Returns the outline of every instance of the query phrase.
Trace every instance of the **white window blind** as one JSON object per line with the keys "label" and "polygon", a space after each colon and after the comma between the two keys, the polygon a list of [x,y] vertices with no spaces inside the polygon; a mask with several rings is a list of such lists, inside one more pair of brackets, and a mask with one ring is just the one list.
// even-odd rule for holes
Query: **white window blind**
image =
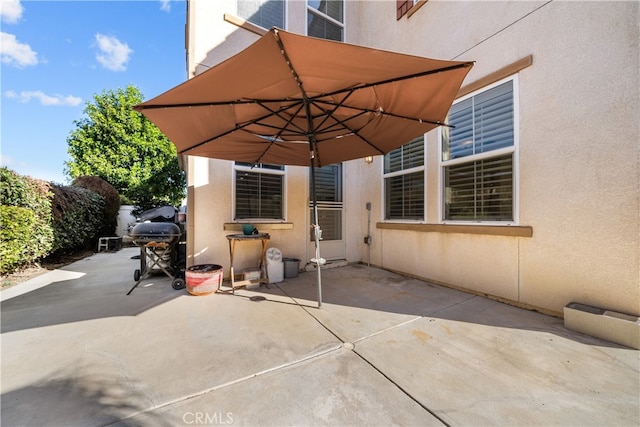
{"label": "white window blind", "polygon": [[384,158],[384,173],[388,173],[401,171],[424,165],[424,138],[421,136],[388,153]]}
{"label": "white window blind", "polygon": [[474,221],[478,220],[493,221],[513,221],[513,158],[512,154],[492,158],[459,164],[445,168],[446,208],[445,218],[451,220]]}
{"label": "white window blind", "polygon": [[282,166],[264,165],[257,165],[257,168],[253,168],[249,165],[237,162],[235,169],[235,219],[284,220],[283,197],[283,182],[284,178]]}
{"label": "white window blind", "polygon": [[385,220],[424,220],[424,137],[419,137],[385,155],[384,160]]}
{"label": "white window blind", "polygon": [[442,130],[442,159],[444,188],[443,219],[454,221],[514,221],[514,155],[515,151],[514,80],[509,80],[503,83],[456,103],[451,107],[448,122],[456,128]]}
{"label": "white window blind", "polygon": [[317,201],[320,202],[342,202],[341,165],[337,164],[338,165],[329,165],[314,169],[315,173],[315,178]]}
{"label": "white window blind", "polygon": [[444,161],[486,152],[506,147],[513,146],[514,140],[513,113],[513,90],[512,81],[508,81],[488,91],[462,101],[453,105],[449,115],[449,123],[456,127],[450,131],[449,142],[443,147]]}
{"label": "white window blind", "polygon": [[[324,166],[319,168],[315,168],[315,180],[318,211],[318,222],[322,230],[324,240],[342,240],[342,209],[343,205],[342,184],[342,164]],[[310,228],[310,242],[316,238]],[[309,218],[313,218],[313,213],[311,210]],[[312,190],[310,187],[310,195]],[[310,201],[310,209],[312,204]]]}

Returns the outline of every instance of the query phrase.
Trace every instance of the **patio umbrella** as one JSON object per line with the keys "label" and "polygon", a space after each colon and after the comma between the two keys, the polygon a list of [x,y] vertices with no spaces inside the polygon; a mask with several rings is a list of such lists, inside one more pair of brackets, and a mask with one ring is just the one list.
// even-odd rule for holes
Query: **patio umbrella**
{"label": "patio umbrella", "polygon": [[321,232],[318,222],[314,168],[363,157],[385,154],[442,124],[456,95],[473,62],[447,61],[407,55],[299,35],[273,28],[259,39],[236,55],[158,96],[134,107],[152,121],[175,145],[179,154],[201,156],[242,162],[309,166],[316,254],[312,260],[318,267],[318,307],[322,302],[320,266],[325,262],[320,255]]}

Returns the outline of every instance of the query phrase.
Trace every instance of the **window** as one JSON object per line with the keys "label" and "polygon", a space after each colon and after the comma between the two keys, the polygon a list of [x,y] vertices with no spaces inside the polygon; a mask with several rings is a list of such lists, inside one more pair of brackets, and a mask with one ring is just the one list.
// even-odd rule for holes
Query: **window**
{"label": "window", "polygon": [[344,4],[343,0],[308,0],[307,5],[307,34],[314,37],[338,41],[344,41]]}
{"label": "window", "polygon": [[386,220],[424,220],[424,203],[425,199],[424,188],[424,137],[419,137],[385,155],[384,162],[385,219]]}
{"label": "window", "polygon": [[396,16],[397,20],[401,19],[404,16],[408,14],[411,9],[415,7],[417,8],[423,5],[427,0],[396,0]]}
{"label": "window", "polygon": [[441,162],[443,181],[443,209],[442,216],[444,221],[460,221],[473,222],[486,221],[515,222],[514,185],[514,164],[516,142],[515,129],[514,97],[516,81],[513,77],[460,100],[453,105],[449,114],[449,122],[455,129],[442,128]]}
{"label": "window", "polygon": [[[342,167],[342,163],[315,168],[315,179],[318,214],[318,222],[322,230],[322,236],[323,240],[342,240],[342,214],[343,202]],[[310,241],[314,241],[315,237],[311,228],[310,231]],[[313,211],[310,211],[310,218],[313,218]],[[310,187],[309,192],[314,191]],[[310,201],[310,209],[313,205]]]}
{"label": "window", "polygon": [[253,219],[272,220],[284,220],[283,197],[284,167],[280,166],[263,164],[253,165],[247,163],[235,162],[234,172],[235,176],[235,220]]}
{"label": "window", "polygon": [[411,0],[397,0],[397,4],[396,8],[397,14],[397,20],[398,20],[404,16],[413,5],[413,1]]}
{"label": "window", "polygon": [[245,19],[250,22],[267,29],[272,27],[285,28],[285,0],[237,0],[237,15]]}

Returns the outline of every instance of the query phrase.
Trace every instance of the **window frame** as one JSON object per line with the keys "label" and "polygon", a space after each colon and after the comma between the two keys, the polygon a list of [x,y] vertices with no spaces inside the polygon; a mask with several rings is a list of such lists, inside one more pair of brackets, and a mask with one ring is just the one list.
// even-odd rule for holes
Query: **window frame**
{"label": "window frame", "polygon": [[[341,22],[319,10],[309,4],[310,0],[306,0],[305,33],[308,37],[309,23],[308,15],[311,14],[315,15],[322,19],[324,19],[333,24],[341,27],[342,31],[342,40],[338,40],[341,42],[345,42],[346,38],[346,4],[347,0],[342,0],[342,14],[343,22]],[[327,40],[333,40],[332,38]]]}
{"label": "window frame", "polygon": [[[382,200],[381,204],[382,208],[382,222],[391,223],[408,223],[417,224],[426,222],[427,208],[427,156],[426,135],[422,135],[423,149],[423,160],[422,165],[415,166],[405,169],[389,172],[384,171],[385,158],[388,154],[384,155],[381,168],[382,168]],[[387,218],[387,189],[386,180],[395,177],[417,173],[421,171],[423,179],[423,214],[422,218]],[[409,141],[402,146],[411,143],[421,137],[417,137]]]}
{"label": "window frame", "polygon": [[[232,209],[231,216],[234,223],[256,222],[267,223],[278,223],[285,222],[287,217],[287,205],[286,201],[287,195],[287,179],[286,166],[282,165],[268,165],[271,166],[281,166],[283,169],[268,168],[264,168],[260,165],[248,166],[240,164],[234,161],[232,167],[232,205]],[[237,171],[243,172],[247,172],[263,174],[277,175],[282,177],[282,189],[281,200],[282,218],[263,218],[259,217],[245,218],[237,218],[237,192]]]}
{"label": "window frame", "polygon": [[[316,202],[318,210],[319,223],[321,222],[323,213],[330,212],[340,212],[339,222],[338,237],[337,239],[327,233],[327,227],[322,228],[323,232],[323,240],[332,241],[341,241],[345,240],[345,219],[344,215],[345,209],[345,167],[343,162],[340,162],[315,168],[316,178],[315,176],[317,198]],[[335,174],[336,180],[335,185],[329,186],[335,189],[337,197],[332,200],[326,200],[321,197],[320,193],[318,171],[330,167],[337,167],[339,173]],[[308,209],[310,223],[314,216],[312,194],[311,181],[309,178],[308,183],[309,196]],[[315,240],[312,227],[309,230],[309,243]]]}
{"label": "window frame", "polygon": [[[267,28],[244,17],[239,13],[238,2],[241,0],[235,0],[235,15],[245,21],[260,28],[267,30],[271,28]],[[287,29],[288,9],[288,1],[283,0],[283,15],[282,20],[283,24],[282,29]],[[265,2],[270,0],[260,0]]]}
{"label": "window frame", "polygon": [[[512,81],[513,119],[513,146],[504,147],[489,151],[453,159],[443,160],[443,133],[441,128],[438,133],[438,223],[443,224],[454,224],[463,225],[467,224],[493,226],[520,225],[519,214],[520,197],[519,184],[519,147],[520,143],[519,126],[519,83],[518,74],[514,74],[492,83],[467,94],[455,100],[453,105],[488,91],[507,82]],[[510,153],[512,157],[512,209],[513,219],[502,221],[475,219],[477,220],[454,220],[445,218],[446,207],[445,198],[446,194],[445,185],[445,167],[470,163],[502,156]]]}
{"label": "window frame", "polygon": [[400,21],[399,20],[406,16],[409,18],[419,9],[430,0],[398,0],[396,3],[396,20]]}

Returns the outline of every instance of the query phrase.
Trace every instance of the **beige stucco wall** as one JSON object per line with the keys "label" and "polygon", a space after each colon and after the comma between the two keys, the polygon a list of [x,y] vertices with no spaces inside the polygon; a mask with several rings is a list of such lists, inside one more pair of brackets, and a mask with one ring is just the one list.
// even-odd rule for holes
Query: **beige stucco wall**
{"label": "beige stucco wall", "polygon": [[[188,265],[210,263],[221,264],[228,275],[229,261],[229,246],[225,236],[239,231],[226,229],[224,225],[233,222],[232,202],[233,176],[232,162],[188,156],[187,161],[188,183]],[[259,37],[224,20],[225,14],[235,14],[235,1],[199,1],[190,0],[189,6],[187,54],[188,68],[191,75],[199,74],[215,64],[237,53]],[[278,247],[286,256],[301,257],[305,254],[304,241],[302,234],[306,216],[302,199],[306,193],[306,178],[303,174],[305,168],[288,168],[285,186],[288,190],[287,218],[291,225],[291,229],[281,230],[272,230],[259,225],[259,230],[267,232],[272,236],[268,246]],[[260,249],[260,242],[239,242],[237,246],[235,265],[236,271],[256,266]]]}
{"label": "beige stucco wall", "polygon": [[[372,46],[447,59],[476,60],[476,65],[465,83],[471,82],[529,55],[533,55],[533,64],[519,73],[519,224],[534,227],[531,238],[422,233],[388,230],[381,232],[381,247],[372,261],[381,266],[558,312],[572,300],[638,315],[640,311],[639,166],[639,63],[638,4],[602,2],[452,2],[430,1],[410,17],[396,22],[393,7],[385,2],[360,3],[359,39],[352,41]],[[427,136],[427,222],[438,222],[438,141],[436,132]]]}
{"label": "beige stucco wall", "polygon": [[[233,222],[232,202],[233,198],[233,162],[190,156],[188,169],[189,173],[189,192],[188,209],[190,213],[188,234],[189,246],[189,265],[214,263],[222,265],[228,272],[229,262],[229,246],[225,235],[242,232],[239,230],[230,228],[229,224]],[[287,167],[285,180],[286,204],[286,223],[255,223],[256,227],[262,232],[269,233],[270,239],[267,246],[280,248],[284,256],[306,260],[301,263],[303,267],[308,258],[306,252],[308,209],[307,192],[308,184],[307,169],[302,167]],[[260,250],[260,242],[238,242],[234,262],[236,271],[257,266],[258,257]]]}
{"label": "beige stucco wall", "polygon": [[[638,3],[634,2],[463,2],[430,0],[410,17],[396,21],[395,1],[348,1],[346,13],[346,38],[348,42],[445,59],[476,60],[476,65],[465,82],[469,84],[530,54],[534,62],[518,74],[519,141],[518,150],[518,225],[533,227],[533,237],[516,237],[376,229],[376,223],[383,220],[382,159],[378,156],[370,166],[359,160],[344,163],[346,251],[349,262],[369,262],[377,266],[560,313],[567,302],[576,301],[640,316],[640,204],[639,57]],[[223,224],[232,221],[231,162],[189,159],[190,210],[190,263],[213,262],[228,265],[228,251]],[[191,39],[200,41],[189,51],[190,69],[200,62],[212,64],[246,46],[256,36],[222,20],[234,1],[193,2],[199,6]],[[271,230],[272,243],[286,254],[307,260],[308,185],[306,168],[288,167],[286,181],[288,230]],[[438,132],[427,134],[427,223],[439,222]],[[296,1],[288,7],[289,30],[304,33],[304,2]],[[367,201],[372,203],[371,248],[362,242],[367,232]]]}

